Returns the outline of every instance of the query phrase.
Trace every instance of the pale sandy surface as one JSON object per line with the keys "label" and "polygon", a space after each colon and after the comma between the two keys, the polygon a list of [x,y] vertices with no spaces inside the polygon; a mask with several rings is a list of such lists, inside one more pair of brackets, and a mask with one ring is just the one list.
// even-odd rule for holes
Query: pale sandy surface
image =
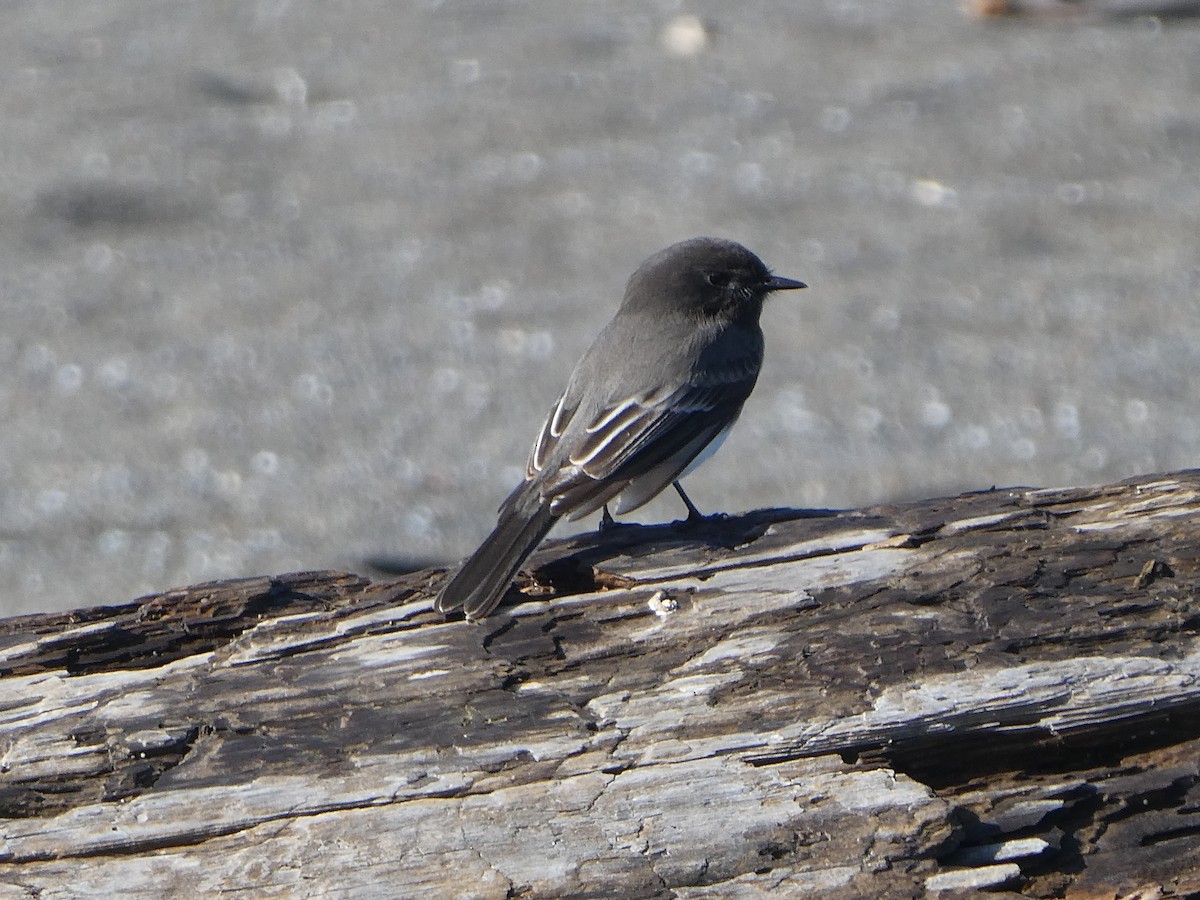
{"label": "pale sandy surface", "polygon": [[[734,237],[812,288],[768,307],[768,360],[760,385],[727,447],[688,482],[700,507],[845,506],[1007,484],[1080,485],[1200,462],[1200,24],[1125,22],[1078,26],[980,23],[937,0],[787,3],[327,2],[275,0],[191,3],[60,0],[5,4],[0,149],[0,614],[111,602],[197,580],[329,566],[357,568],[370,556],[446,561],[472,549],[519,471],[536,427],[580,352],[614,309],[628,272],[650,251],[696,233]],[[707,17],[712,42],[681,58],[664,49],[663,32],[681,12]],[[680,514],[673,499],[646,509],[647,520]]]}

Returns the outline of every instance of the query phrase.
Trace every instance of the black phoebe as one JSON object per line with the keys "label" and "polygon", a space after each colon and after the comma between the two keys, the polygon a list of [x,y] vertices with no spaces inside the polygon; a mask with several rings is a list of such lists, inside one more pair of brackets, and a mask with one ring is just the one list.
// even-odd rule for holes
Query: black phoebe
{"label": "black phoebe", "polygon": [[617,513],[633,511],[673,484],[688,508],[690,520],[701,516],[677,482],[719,447],[756,383],[763,357],[763,336],[759,323],[764,300],[769,292],[805,288],[804,283],[773,275],[759,258],[738,243],[712,238],[696,238],[673,245],[648,258],[630,277],[620,309],[578,363],[562,396],[555,402],[531,450],[524,480],[501,505],[496,528],[444,587],[435,604],[441,613],[462,609],[470,620],[484,618],[495,608],[521,565],[559,518],[576,519],[604,507],[604,523],[611,522],[606,505],[615,500]]}

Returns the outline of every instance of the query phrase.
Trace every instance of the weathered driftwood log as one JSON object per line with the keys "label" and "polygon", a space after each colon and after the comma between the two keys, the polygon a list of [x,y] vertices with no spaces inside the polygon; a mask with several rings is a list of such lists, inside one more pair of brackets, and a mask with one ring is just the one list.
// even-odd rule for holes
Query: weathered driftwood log
{"label": "weathered driftwood log", "polygon": [[334,572],[197,585],[116,607],[0,621],[0,896],[165,896],[240,890],[251,896],[752,896],[777,889],[783,896],[921,897],[929,890],[995,886],[1035,896],[1127,896],[1149,888],[1186,895],[1200,890],[1200,473],[1181,473],[1099,488],[993,491],[913,504],[823,515],[776,509],[692,526],[630,527],[553,544],[532,560],[538,584],[483,625],[443,621],[429,610],[440,572],[423,572],[386,585]]}

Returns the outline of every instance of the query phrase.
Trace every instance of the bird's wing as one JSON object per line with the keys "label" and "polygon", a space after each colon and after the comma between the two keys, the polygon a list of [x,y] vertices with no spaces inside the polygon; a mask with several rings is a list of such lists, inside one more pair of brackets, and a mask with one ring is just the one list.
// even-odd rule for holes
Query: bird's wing
{"label": "bird's wing", "polygon": [[601,411],[588,426],[568,432],[569,452],[555,471],[544,473],[539,493],[551,500],[551,509],[558,515],[582,515],[609,501],[636,479],[653,471],[662,477],[660,489],[671,483],[712,440],[733,422],[754,385],[754,377],[742,381],[706,382],[686,386],[674,391],[628,398]]}
{"label": "bird's wing", "polygon": [[587,427],[579,440],[573,443],[567,462],[588,477],[596,480],[622,476],[636,477],[670,458],[705,434],[715,437],[736,415],[749,392],[750,385],[729,384],[712,386],[689,386],[666,395],[631,398],[605,410]]}

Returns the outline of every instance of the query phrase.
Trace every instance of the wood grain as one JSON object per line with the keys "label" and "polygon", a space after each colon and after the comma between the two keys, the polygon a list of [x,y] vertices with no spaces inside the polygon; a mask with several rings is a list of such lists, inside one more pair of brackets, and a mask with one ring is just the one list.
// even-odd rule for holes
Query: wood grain
{"label": "wood grain", "polygon": [[841,512],[770,510],[688,526],[626,527],[551,544],[534,557],[524,590],[482,625],[443,620],[429,608],[442,574],[434,569],[385,584],[342,573],[306,573],[193,586],[118,606],[0,621],[0,897],[206,894],[240,889],[256,896],[758,896],[919,897],[931,892],[1007,888],[1031,896],[1130,896],[1140,891],[1200,892],[1200,472],[1183,472],[1092,488],[990,491],[906,505]]}

